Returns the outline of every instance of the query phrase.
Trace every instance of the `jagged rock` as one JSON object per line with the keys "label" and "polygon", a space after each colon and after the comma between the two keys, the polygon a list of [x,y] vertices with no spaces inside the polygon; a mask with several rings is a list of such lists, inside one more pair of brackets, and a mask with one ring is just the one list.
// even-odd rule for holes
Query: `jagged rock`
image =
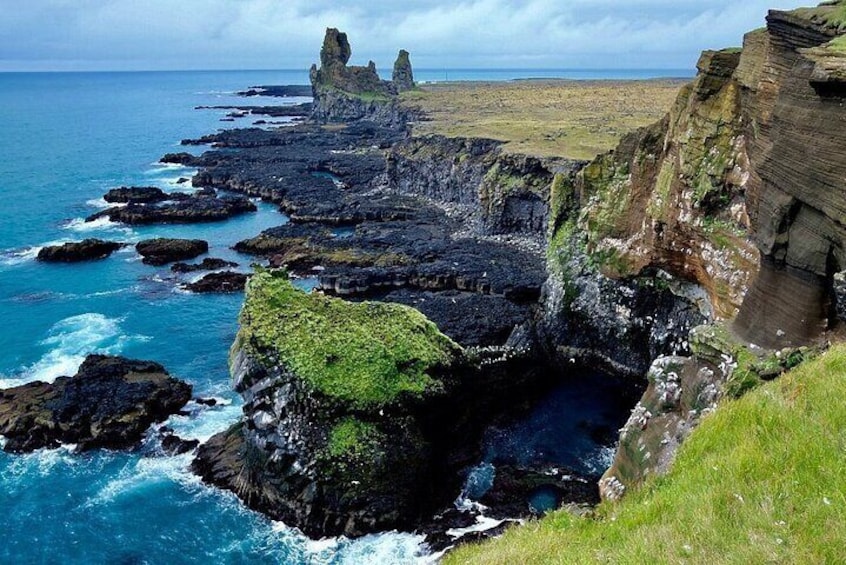
{"label": "jagged rock", "polygon": [[197,281],[183,285],[183,288],[191,292],[198,293],[230,293],[243,291],[249,275],[245,273],[241,273],[230,271],[211,273],[207,274]]}
{"label": "jagged rock", "polygon": [[197,264],[189,264],[181,262],[176,263],[171,266],[171,271],[177,273],[187,273],[199,271],[209,271],[223,269],[233,267],[238,267],[237,263],[217,258],[204,258],[203,261]]}
{"label": "jagged rock", "polygon": [[392,82],[397,92],[403,92],[409,90],[413,90],[415,87],[412,68],[408,51],[404,50],[400,50],[393,67]]}
{"label": "jagged rock", "polygon": [[83,363],[74,377],[58,377],[54,383],[35,382],[0,391],[0,433],[6,438],[5,451],[26,452],[46,447],[57,447],[61,444],[76,444],[78,450],[99,448],[124,449],[138,445],[150,424],[164,420],[181,409],[191,398],[191,386],[169,376],[163,367],[157,363],[90,354]]}
{"label": "jagged rock", "polygon": [[139,204],[131,203],[124,206],[110,208],[94,214],[85,220],[89,222],[105,217],[112,221],[135,225],[139,225],[159,223],[185,223],[221,221],[236,215],[257,211],[255,204],[246,197],[226,196],[217,198],[213,191],[201,192],[193,196],[172,194],[167,197],[172,201],[158,204]]}
{"label": "jagged rock", "polygon": [[[321,48],[320,69],[314,64],[310,71],[310,77],[314,100],[312,118],[321,122],[336,122],[366,120],[390,127],[404,127],[410,111],[400,107],[396,100],[397,88],[393,82],[380,79],[375,64],[371,60],[367,66],[347,66],[351,53],[351,48],[346,35],[333,28],[328,28]],[[405,69],[410,73],[410,64]]]}
{"label": "jagged rock", "polygon": [[156,187],[121,187],[110,189],[103,197],[106,202],[113,203],[128,203],[143,204],[160,202],[168,199],[168,195],[160,189]]}
{"label": "jagged rock", "polygon": [[202,240],[192,240],[165,238],[155,238],[157,239],[143,240],[136,245],[136,249],[143,258],[144,263],[152,265],[163,265],[171,262],[191,259],[208,252],[208,243]]}
{"label": "jagged rock", "polygon": [[193,166],[197,157],[187,152],[180,152],[178,153],[166,153],[160,160],[161,163],[170,164],[177,164],[187,166]]}
{"label": "jagged rock", "polygon": [[102,259],[107,257],[117,250],[123,247],[125,244],[97,239],[86,239],[80,242],[74,242],[53,246],[47,246],[39,250],[37,260],[45,262],[60,262],[67,263]]}
{"label": "jagged rock", "polygon": [[174,434],[165,434],[161,441],[162,451],[169,455],[179,455],[191,452],[195,450],[199,446],[200,442],[196,439],[186,440]]}

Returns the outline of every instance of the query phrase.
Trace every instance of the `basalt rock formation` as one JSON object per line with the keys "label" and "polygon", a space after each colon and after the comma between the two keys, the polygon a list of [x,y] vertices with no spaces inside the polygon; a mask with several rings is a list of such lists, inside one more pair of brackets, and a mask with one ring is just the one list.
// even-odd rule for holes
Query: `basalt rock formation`
{"label": "basalt rock formation", "polygon": [[35,382],[0,391],[0,432],[6,439],[4,450],[11,452],[27,452],[42,448],[53,448],[63,444],[76,444],[78,451],[98,448],[123,449],[138,445],[151,423],[163,421],[180,410],[191,398],[191,386],[168,375],[167,371],[158,363],[98,355],[89,355],[73,377],[59,377],[53,383]]}
{"label": "basalt rock formation", "polygon": [[352,51],[346,34],[332,28],[327,28],[320,56],[320,67],[313,65],[310,71],[310,77],[314,99],[312,117],[319,122],[344,122],[365,120],[391,127],[403,127],[407,119],[406,111],[397,104],[397,93],[414,88],[412,68],[407,51],[401,51],[394,66],[394,81],[386,81],[379,78],[374,61],[370,61],[367,66],[348,66]]}
{"label": "basalt rock formation", "polygon": [[513,370],[526,360],[483,364],[484,353],[469,354],[438,331],[437,327],[414,309],[394,304],[349,302],[296,290],[283,273],[261,272],[251,278],[231,361],[236,387],[245,399],[243,421],[202,446],[192,467],[204,480],[237,493],[248,505],[298,527],[310,536],[343,535],[354,536],[395,527],[411,529],[450,502],[460,486],[459,470],[473,458],[472,439],[481,433],[480,419],[456,408],[473,396],[475,403],[489,406],[501,392],[522,382]]}
{"label": "basalt rock formation", "polygon": [[393,67],[392,82],[398,93],[414,89],[415,86],[409,52],[405,50],[400,50]]}
{"label": "basalt rock formation", "polygon": [[50,262],[71,263],[76,262],[102,259],[107,257],[117,250],[123,247],[125,244],[89,238],[79,242],[72,242],[54,246],[47,246],[38,251],[37,261]]}
{"label": "basalt rock formation", "polygon": [[237,215],[257,211],[256,205],[247,198],[236,196],[227,196],[217,197],[215,193],[205,194],[201,192],[194,195],[177,193],[165,195],[165,199],[145,200],[131,199],[131,193],[124,195],[129,203],[124,206],[112,207],[89,216],[85,221],[90,222],[102,218],[107,218],[111,221],[135,225],[167,223],[192,223],[221,221]]}
{"label": "basalt rock formation", "polygon": [[155,238],[157,239],[144,240],[136,244],[136,250],[143,258],[144,263],[152,265],[163,265],[171,262],[180,261],[191,259],[208,252],[208,243],[202,240],[190,240],[166,238]]}

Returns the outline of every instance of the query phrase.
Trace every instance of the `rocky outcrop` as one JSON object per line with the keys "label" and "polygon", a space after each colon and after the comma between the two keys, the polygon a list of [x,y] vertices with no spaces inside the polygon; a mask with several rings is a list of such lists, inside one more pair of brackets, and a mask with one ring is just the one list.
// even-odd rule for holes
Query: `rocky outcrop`
{"label": "rocky outcrop", "polygon": [[258,210],[255,204],[247,198],[236,196],[217,197],[213,192],[209,194],[198,193],[192,196],[175,193],[167,196],[167,201],[145,204],[131,202],[123,206],[112,207],[92,215],[85,220],[89,222],[102,218],[107,218],[111,221],[134,225],[170,223],[190,223],[222,221],[234,216]]}
{"label": "rocky outcrop", "polygon": [[166,238],[158,238],[140,241],[136,246],[136,250],[143,258],[144,263],[152,265],[163,265],[172,262],[191,259],[208,252],[208,243],[202,240],[190,240]]}
{"label": "rocky outcrop", "polygon": [[404,128],[407,121],[409,110],[401,108],[397,102],[398,89],[408,89],[409,81],[413,89],[413,75],[407,53],[403,60],[401,53],[397,61],[399,69],[395,66],[398,82],[385,81],[380,78],[372,61],[366,66],[347,66],[352,52],[346,34],[330,27],[326,32],[320,56],[320,68],[313,64],[310,75],[314,100],[312,118],[320,122],[348,122],[360,120],[367,120],[387,127]]}
{"label": "rocky outcrop", "polygon": [[232,267],[238,267],[237,263],[217,258],[208,257],[203,259],[200,263],[194,264],[189,264],[181,262],[176,263],[171,266],[171,271],[175,273],[188,273],[200,271],[208,271],[224,269]]}
{"label": "rocky outcrop", "polygon": [[705,52],[698,62],[699,74],[694,82],[682,90],[668,117],[659,123],[626,136],[615,151],[599,157],[587,166],[577,178],[575,189],[581,213],[575,222],[587,235],[587,251],[596,261],[601,272],[613,278],[636,276],[652,269],[662,269],[677,278],[699,284],[707,294],[713,314],[721,318],[734,316],[758,266],[758,252],[747,236],[749,225],[745,204],[745,188],[751,173],[740,101],[740,87],[732,77],[741,57],[738,50]]}
{"label": "rocky outcrop", "polygon": [[98,448],[123,449],[137,445],[150,425],[155,422],[160,422],[179,411],[191,398],[191,386],[169,376],[166,370],[157,363],[90,354],[73,377],[59,377],[53,383],[35,382],[0,391],[0,434],[6,438],[4,450],[12,452],[27,452],[42,448],[53,448],[63,444],[74,444],[79,451]]}
{"label": "rocky outcrop", "polygon": [[415,88],[412,66],[410,60],[410,55],[408,51],[404,50],[400,50],[393,67],[392,78],[393,85],[397,92],[401,93]]}
{"label": "rocky outcrop", "polygon": [[47,246],[39,250],[37,257],[37,261],[48,262],[55,262],[68,263],[102,259],[108,257],[115,251],[125,246],[125,244],[89,238],[79,242],[74,242],[53,246]]}
{"label": "rocky outcrop", "polygon": [[298,291],[283,277],[259,272],[251,281],[232,360],[233,374],[245,402],[243,422],[203,446],[193,467],[205,480],[234,491],[248,504],[316,536],[344,534],[350,536],[412,524],[428,506],[435,486],[428,479],[438,475],[432,468],[440,463],[433,456],[433,440],[422,417],[443,394],[463,353],[414,310],[394,305],[348,303]]}
{"label": "rocky outcrop", "polygon": [[249,274],[230,271],[222,271],[208,274],[196,281],[183,285],[183,289],[196,293],[233,293],[243,291],[249,276]]}
{"label": "rocky outcrop", "polygon": [[164,201],[168,199],[168,195],[158,187],[120,187],[109,190],[103,197],[106,202],[111,203],[125,203],[144,204],[160,202]]}

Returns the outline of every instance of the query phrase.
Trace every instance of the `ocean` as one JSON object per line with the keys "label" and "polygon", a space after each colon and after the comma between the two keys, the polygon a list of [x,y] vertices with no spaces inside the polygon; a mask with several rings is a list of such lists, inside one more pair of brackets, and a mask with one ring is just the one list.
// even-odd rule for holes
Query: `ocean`
{"label": "ocean", "polygon": [[[84,223],[83,218],[103,208],[102,193],[117,185],[154,185],[170,191],[191,189],[176,182],[193,174],[191,169],[156,163],[165,152],[204,150],[181,147],[178,141],[250,122],[221,123],[225,110],[194,110],[198,105],[254,105],[283,103],[280,99],[240,98],[232,93],[252,85],[307,83],[305,71],[65,73],[0,73],[0,203],[0,388],[72,374],[87,354],[98,352],[158,361],[172,374],[193,384],[197,396],[217,398],[215,407],[189,404],[191,415],[174,417],[166,423],[182,437],[204,440],[235,422],[240,414],[239,396],[231,391],[227,363],[228,349],[235,335],[242,295],[192,295],[178,290],[180,279],[165,269],[143,265],[130,246],[103,261],[66,265],[41,264],[34,260],[40,246],[93,236],[130,243],[154,236],[201,238],[210,242],[211,256],[234,260],[247,270],[250,259],[231,250],[233,243],[288,220],[273,206],[259,203],[259,212],[212,224],[130,227],[104,222]],[[0,546],[0,563],[422,563],[421,537],[402,533],[386,533],[355,540],[337,539],[310,541],[292,529],[245,509],[234,496],[202,485],[188,470],[191,455],[164,457],[145,444],[138,451],[73,453],[72,446],[25,455],[0,454],[0,507],[4,514],[4,539]],[[417,80],[500,80],[518,78],[647,78],[659,76],[693,76],[690,71],[477,71],[418,71]]]}

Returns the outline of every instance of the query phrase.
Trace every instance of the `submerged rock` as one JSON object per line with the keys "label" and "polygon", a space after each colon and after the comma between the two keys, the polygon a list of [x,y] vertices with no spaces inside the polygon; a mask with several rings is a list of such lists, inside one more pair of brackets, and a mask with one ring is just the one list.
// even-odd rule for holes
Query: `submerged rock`
{"label": "submerged rock", "polygon": [[39,250],[37,257],[38,261],[49,262],[61,262],[68,263],[102,259],[107,257],[117,250],[123,247],[125,244],[97,239],[86,239],[80,242],[74,242],[53,246],[47,246]]}
{"label": "submerged rock", "polygon": [[168,375],[167,371],[158,363],[99,355],[89,355],[74,377],[58,377],[54,383],[35,382],[0,391],[0,434],[6,438],[5,451],[26,452],[46,447],[51,448],[64,444],[76,444],[78,450],[99,448],[124,449],[138,445],[150,424],[164,420],[181,409],[191,398],[191,386]]}
{"label": "submerged rock", "polygon": [[202,240],[192,240],[165,238],[157,238],[155,239],[143,240],[136,245],[136,249],[143,258],[144,263],[152,265],[162,265],[176,261],[191,259],[208,252],[208,243]]}

